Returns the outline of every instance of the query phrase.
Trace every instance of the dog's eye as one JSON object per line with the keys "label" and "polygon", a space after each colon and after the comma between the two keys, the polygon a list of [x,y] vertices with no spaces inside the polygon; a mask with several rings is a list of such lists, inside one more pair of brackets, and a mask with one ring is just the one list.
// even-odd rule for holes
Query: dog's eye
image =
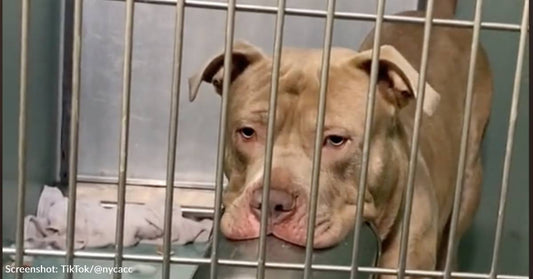
{"label": "dog's eye", "polygon": [[324,145],[328,145],[336,147],[339,147],[343,145],[347,140],[347,138],[340,136],[336,135],[333,135],[326,137],[324,144]]}
{"label": "dog's eye", "polygon": [[239,134],[245,139],[248,140],[254,137],[255,133],[255,130],[252,128],[248,127],[244,127],[239,130]]}

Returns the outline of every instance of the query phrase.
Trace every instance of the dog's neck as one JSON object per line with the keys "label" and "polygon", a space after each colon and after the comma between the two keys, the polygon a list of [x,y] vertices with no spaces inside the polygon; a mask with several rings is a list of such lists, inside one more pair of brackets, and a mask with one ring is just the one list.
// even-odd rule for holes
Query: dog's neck
{"label": "dog's neck", "polygon": [[392,238],[398,229],[401,222],[402,214],[404,206],[402,202],[408,173],[408,162],[409,164],[408,154],[409,150],[407,142],[407,137],[404,128],[396,124],[398,122],[393,122],[383,147],[387,153],[387,157],[386,164],[383,168],[383,173],[377,175],[388,178],[380,181],[381,185],[374,187],[370,186],[370,188],[378,189],[379,193],[372,193],[374,197],[384,197],[379,200],[375,200],[376,215],[373,222],[381,240],[386,242],[387,239]]}

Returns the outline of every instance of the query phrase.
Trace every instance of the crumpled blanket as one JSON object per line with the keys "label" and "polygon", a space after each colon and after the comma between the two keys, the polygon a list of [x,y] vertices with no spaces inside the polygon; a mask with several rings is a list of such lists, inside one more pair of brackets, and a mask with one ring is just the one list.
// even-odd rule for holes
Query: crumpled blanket
{"label": "crumpled blanket", "polygon": [[[68,198],[64,197],[59,189],[45,185],[40,197],[36,216],[25,216],[25,247],[36,249],[66,249],[67,220]],[[110,208],[103,207],[98,201],[76,200],[75,249],[83,249],[87,247],[92,247],[96,248],[114,245],[115,241],[116,216],[117,212],[116,207]],[[139,243],[162,244],[164,221],[164,200],[152,202],[148,204],[125,204],[124,231],[124,247],[133,246]],[[205,242],[210,239],[212,228],[212,221],[208,219],[197,221],[183,217],[179,206],[173,206],[173,212],[171,238],[173,244],[183,244],[193,242]]]}

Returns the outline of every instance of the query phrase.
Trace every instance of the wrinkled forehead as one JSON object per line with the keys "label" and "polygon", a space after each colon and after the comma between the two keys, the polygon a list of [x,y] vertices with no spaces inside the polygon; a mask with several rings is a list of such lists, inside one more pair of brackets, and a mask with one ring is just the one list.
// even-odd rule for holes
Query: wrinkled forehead
{"label": "wrinkled forehead", "polygon": [[[319,101],[322,51],[298,49],[287,49],[283,52],[279,74],[277,115],[284,115],[293,114],[314,125],[316,118]],[[347,61],[355,52],[343,49],[334,49],[331,54],[327,94],[326,111],[326,125],[333,125],[340,123],[349,122],[354,128],[360,124],[358,120],[364,118],[364,112],[368,87],[368,75],[361,70],[351,66]],[[272,67],[272,60],[265,60],[250,67],[234,83],[232,93],[230,109],[236,118],[262,114],[261,118],[266,119],[271,89]]]}

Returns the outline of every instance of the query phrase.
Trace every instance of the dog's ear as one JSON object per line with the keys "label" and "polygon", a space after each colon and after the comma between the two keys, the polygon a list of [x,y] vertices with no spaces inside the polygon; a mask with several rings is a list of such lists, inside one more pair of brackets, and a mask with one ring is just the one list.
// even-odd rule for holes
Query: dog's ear
{"label": "dog's ear", "polygon": [[[417,98],[418,94],[418,85],[419,73],[413,67],[400,53],[397,49],[389,45],[380,46],[379,71],[378,82],[384,82],[386,87],[384,94],[384,98],[389,102],[400,108],[404,107],[412,98]],[[427,81],[425,84],[425,93],[423,107],[424,112],[430,116],[435,112],[440,101],[440,96]],[[366,50],[358,54],[350,60],[351,65],[354,65],[370,74],[372,50]]]}
{"label": "dog's ear", "polygon": [[[189,78],[189,98],[191,102],[197,97],[199,87],[202,81],[212,83],[218,95],[222,93],[224,57],[223,50],[220,54],[212,58],[201,71]],[[240,40],[234,43],[232,55],[231,80],[233,82],[248,66],[261,60],[266,57],[260,49],[244,41]]]}

